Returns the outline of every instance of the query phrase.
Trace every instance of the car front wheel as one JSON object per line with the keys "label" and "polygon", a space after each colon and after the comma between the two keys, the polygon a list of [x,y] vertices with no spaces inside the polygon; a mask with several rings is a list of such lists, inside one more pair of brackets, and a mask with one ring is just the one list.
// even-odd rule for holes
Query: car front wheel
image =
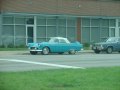
{"label": "car front wheel", "polygon": [[48,55],[50,51],[48,47],[44,47],[42,50],[42,54],[44,55]]}
{"label": "car front wheel", "polygon": [[69,54],[75,54],[77,52],[73,49],[69,51]]}
{"label": "car front wheel", "polygon": [[113,50],[113,48],[112,47],[108,47],[106,51],[108,54],[111,54]]}

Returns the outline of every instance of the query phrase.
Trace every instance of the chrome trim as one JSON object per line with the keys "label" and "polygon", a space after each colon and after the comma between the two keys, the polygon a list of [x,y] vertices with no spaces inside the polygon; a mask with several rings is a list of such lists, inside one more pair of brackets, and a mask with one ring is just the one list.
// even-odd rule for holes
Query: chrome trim
{"label": "chrome trim", "polygon": [[37,51],[41,52],[43,50],[29,50],[32,51]]}

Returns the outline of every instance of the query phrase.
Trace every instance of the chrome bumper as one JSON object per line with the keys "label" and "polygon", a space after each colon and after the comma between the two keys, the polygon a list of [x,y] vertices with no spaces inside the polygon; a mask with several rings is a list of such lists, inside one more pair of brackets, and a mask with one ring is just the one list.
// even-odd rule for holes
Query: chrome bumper
{"label": "chrome bumper", "polygon": [[91,48],[94,50],[104,50],[104,48],[99,46],[95,46]]}
{"label": "chrome bumper", "polygon": [[29,50],[32,51],[42,52],[42,50]]}

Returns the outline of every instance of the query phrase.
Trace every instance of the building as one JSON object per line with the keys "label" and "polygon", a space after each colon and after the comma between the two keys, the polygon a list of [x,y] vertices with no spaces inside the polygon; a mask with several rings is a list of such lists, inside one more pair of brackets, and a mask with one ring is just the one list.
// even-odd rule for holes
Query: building
{"label": "building", "polygon": [[106,39],[108,37],[120,37],[120,0],[0,0],[0,45],[7,45],[12,44],[16,46],[19,45],[25,45],[29,42],[37,42],[46,41],[51,37],[59,36],[62,37],[66,37],[70,40],[72,41],[77,40],[83,43],[89,43],[102,41]]}

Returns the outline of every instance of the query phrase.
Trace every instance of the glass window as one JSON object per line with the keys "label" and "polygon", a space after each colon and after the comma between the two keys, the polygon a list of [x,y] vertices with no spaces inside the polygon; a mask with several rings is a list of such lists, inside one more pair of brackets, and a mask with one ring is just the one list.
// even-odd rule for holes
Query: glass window
{"label": "glass window", "polygon": [[66,19],[58,19],[58,25],[61,26],[66,26]]}
{"label": "glass window", "polygon": [[98,19],[92,19],[91,22],[91,26],[95,26],[99,27],[100,25],[100,20]]}
{"label": "glass window", "polygon": [[47,37],[55,37],[56,35],[56,27],[54,26],[48,26],[47,29]]}
{"label": "glass window", "polygon": [[15,45],[25,45],[26,44],[26,40],[27,39],[18,37],[16,38],[15,39]]}
{"label": "glass window", "polygon": [[25,24],[25,18],[15,18],[15,24]]}
{"label": "glass window", "polygon": [[55,43],[59,43],[59,40],[57,39],[54,40]]}
{"label": "glass window", "polygon": [[82,29],[82,42],[85,43],[89,43],[90,41],[90,28],[84,27]]}
{"label": "glass window", "polygon": [[14,36],[3,35],[2,38],[2,44],[5,45],[13,45],[14,43]]}
{"label": "glass window", "polygon": [[3,17],[3,24],[13,24],[14,22],[14,18],[12,17]]}
{"label": "glass window", "polygon": [[37,27],[37,31],[36,34],[37,32],[37,37],[46,37],[46,27],[44,26],[39,26]]}
{"label": "glass window", "polygon": [[37,19],[46,19],[46,17],[44,16],[37,16]]}
{"label": "glass window", "polygon": [[76,28],[74,27],[68,27],[67,30],[67,38],[71,41],[75,41],[76,37]]}
{"label": "glass window", "polygon": [[14,26],[12,25],[5,25],[3,26],[2,37],[2,42],[5,46],[6,45],[12,44],[13,46],[14,40]]}
{"label": "glass window", "polygon": [[118,26],[120,27],[120,22],[118,22]]}
{"label": "glass window", "polygon": [[47,21],[47,25],[56,25],[56,19],[48,19]]}
{"label": "glass window", "polygon": [[56,19],[58,17],[52,16],[47,16],[47,19]]}
{"label": "glass window", "polygon": [[103,37],[99,40],[102,42],[106,41],[107,37],[104,37],[103,39]]}
{"label": "glass window", "polygon": [[109,27],[109,20],[107,19],[102,19],[101,22],[102,27]]}
{"label": "glass window", "polygon": [[100,32],[101,37],[108,37],[109,35],[109,28],[101,28],[101,34]]}
{"label": "glass window", "polygon": [[27,18],[26,22],[27,20],[27,24],[34,24],[34,18]]}
{"label": "glass window", "polygon": [[90,19],[85,18],[83,19],[82,20],[82,26],[90,26]]}
{"label": "glass window", "polygon": [[60,39],[60,43],[65,43],[67,42],[63,39]]}
{"label": "glass window", "polygon": [[46,25],[46,19],[37,19],[37,25]]}
{"label": "glass window", "polygon": [[73,26],[76,26],[76,20],[72,19],[68,19],[67,22],[67,26],[71,26],[69,27]]}
{"label": "glass window", "polygon": [[91,28],[91,43],[95,42],[99,42],[100,40],[100,28],[98,27],[95,27]]}
{"label": "glass window", "polygon": [[115,19],[110,19],[110,27],[115,27],[116,26],[115,22],[116,23]]}
{"label": "glass window", "polygon": [[15,36],[18,37],[25,37],[26,35],[26,27],[23,25],[16,25],[15,28]]}
{"label": "glass window", "polygon": [[2,34],[8,36],[14,36],[14,26],[12,25],[4,25],[3,28]]}
{"label": "glass window", "polygon": [[64,27],[58,27],[58,36],[62,37],[66,37],[66,28]]}
{"label": "glass window", "polygon": [[46,40],[46,38],[37,38],[37,42],[45,42]]}
{"label": "glass window", "polygon": [[115,37],[115,28],[110,28],[110,35],[111,37]]}

